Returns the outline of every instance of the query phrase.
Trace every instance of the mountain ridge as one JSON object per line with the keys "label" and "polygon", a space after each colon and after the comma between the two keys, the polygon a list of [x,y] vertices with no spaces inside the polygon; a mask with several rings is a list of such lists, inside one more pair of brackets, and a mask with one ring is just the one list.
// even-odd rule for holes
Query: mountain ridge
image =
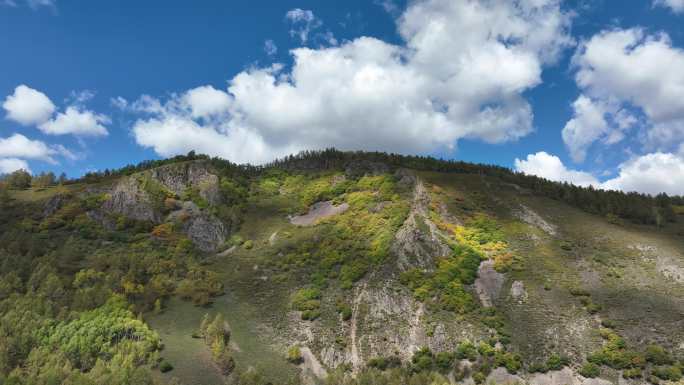
{"label": "mountain ridge", "polygon": [[[350,153],[329,150],[299,154],[263,167],[241,166],[195,154],[99,174],[53,187],[5,191],[0,214],[2,338],[2,377],[10,383],[42,383],[50,374],[63,381],[131,383],[134,375],[143,383],[348,383],[373,378],[381,383],[515,382],[596,384],[674,379],[681,374],[682,331],[684,264],[681,217],[675,214],[680,198],[595,191],[515,174],[504,168],[375,153]],[[97,311],[107,306],[134,310],[119,313],[95,351],[78,350],[89,331],[88,317],[106,317]],[[115,326],[137,313],[145,320],[134,329],[148,336],[145,343],[127,337],[120,340]],[[348,207],[300,226],[291,220],[321,203]],[[615,213],[634,202],[647,203],[648,216],[619,218]],[[39,324],[15,322],[30,311]],[[574,200],[582,211],[565,203]]]}

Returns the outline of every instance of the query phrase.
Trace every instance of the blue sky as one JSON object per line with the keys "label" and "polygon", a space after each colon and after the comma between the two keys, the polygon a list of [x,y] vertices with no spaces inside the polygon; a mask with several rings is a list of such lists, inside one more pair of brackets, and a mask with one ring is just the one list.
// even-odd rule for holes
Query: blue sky
{"label": "blue sky", "polygon": [[328,147],[394,151],[498,164],[553,179],[606,188],[684,194],[684,0],[602,0],[592,1],[528,0],[314,1],[204,1],[190,7],[186,0],[91,2],[59,0],[0,0],[0,105],[0,172],[27,166],[34,172],[64,171],[71,176],[194,150],[240,162],[260,163],[300,149]]}

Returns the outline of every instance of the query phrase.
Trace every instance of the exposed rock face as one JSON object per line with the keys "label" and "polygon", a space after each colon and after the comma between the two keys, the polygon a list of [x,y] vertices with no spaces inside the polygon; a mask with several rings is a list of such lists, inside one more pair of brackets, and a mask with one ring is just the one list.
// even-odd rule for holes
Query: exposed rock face
{"label": "exposed rock face", "polygon": [[553,224],[550,223],[545,220],[538,214],[530,208],[526,206],[521,204],[520,206],[520,210],[515,211],[514,214],[521,220],[526,223],[539,228],[540,229],[550,235],[553,236],[557,235],[557,227]]}
{"label": "exposed rock face", "polygon": [[178,221],[182,223],[183,232],[187,234],[190,240],[202,251],[211,252],[216,250],[220,245],[224,243],[227,235],[227,230],[224,224],[215,217],[204,212],[192,202],[183,202],[181,208],[169,214],[166,220],[173,221]]}
{"label": "exposed rock face", "polygon": [[206,200],[209,204],[214,205],[220,203],[219,184],[219,180],[218,176],[209,172],[206,165],[201,162],[190,162],[179,164],[171,164],[150,170],[151,177],[179,196],[183,194],[188,187],[193,187],[199,189],[200,196]]}
{"label": "exposed rock face", "polygon": [[308,213],[304,215],[291,217],[290,222],[295,225],[300,226],[310,226],[315,225],[318,220],[328,217],[340,214],[346,211],[349,207],[348,203],[343,203],[337,206],[333,205],[332,201],[324,201],[322,202],[317,202],[311,206]]}
{"label": "exposed rock face", "polygon": [[430,199],[429,195],[421,181],[414,177],[404,175],[400,181],[405,179],[404,183],[414,183],[413,200],[410,213],[402,226],[397,232],[392,246],[391,251],[397,258],[400,269],[405,270],[416,267],[426,269],[433,269],[435,258],[447,255],[451,252],[450,248],[442,241],[442,237],[436,225],[429,219],[428,210]]}
{"label": "exposed rock face", "polygon": [[134,176],[129,177],[124,177],[115,185],[110,194],[110,199],[105,201],[102,208],[106,212],[120,214],[132,219],[142,221],[151,221],[157,223],[161,221],[161,215],[154,210],[152,201],[146,192],[143,191],[138,181]]}
{"label": "exposed rock face", "polygon": [[[207,165],[201,162],[189,162],[179,164],[171,164],[120,179],[109,193],[110,197],[102,206],[102,213],[92,213],[91,217],[106,226],[106,213],[116,213],[135,220],[148,221],[155,223],[161,223],[164,218],[157,205],[152,201],[152,197],[142,188],[140,177],[149,178],[180,197],[189,188],[197,188],[201,197],[211,205],[220,204],[219,177],[208,170]],[[188,201],[181,203],[178,208],[166,217],[166,221],[178,221],[182,223],[182,230],[199,249],[208,252],[214,251],[226,240],[228,229],[219,219],[198,207],[193,203]]]}
{"label": "exposed rock face", "polygon": [[511,287],[511,289],[510,293],[512,298],[520,304],[524,303],[527,299],[528,295],[526,290],[522,281],[514,281]]}
{"label": "exposed rock face", "polygon": [[222,222],[212,216],[205,214],[200,214],[202,215],[192,217],[187,221],[184,230],[190,239],[199,249],[208,252],[215,251],[225,240],[226,229]]}
{"label": "exposed rock face", "polygon": [[584,378],[574,373],[571,369],[567,367],[558,371],[551,371],[547,373],[538,373],[530,376],[528,383],[531,385],[611,385],[612,383],[606,380],[596,378],[594,379]]}
{"label": "exposed rock face", "polygon": [[61,194],[57,194],[52,197],[45,203],[43,211],[43,218],[49,217],[59,210],[62,206],[66,198]]}
{"label": "exposed rock face", "polygon": [[481,302],[484,307],[491,307],[493,303],[498,297],[504,282],[504,275],[498,272],[494,268],[494,260],[487,260],[480,263],[478,271],[478,277],[475,282],[475,288]]}

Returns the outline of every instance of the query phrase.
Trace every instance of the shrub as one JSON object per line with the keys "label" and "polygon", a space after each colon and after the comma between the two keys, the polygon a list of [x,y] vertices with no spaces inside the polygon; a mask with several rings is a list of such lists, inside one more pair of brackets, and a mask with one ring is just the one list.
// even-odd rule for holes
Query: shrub
{"label": "shrub", "polygon": [[341,301],[338,301],[336,306],[337,308],[338,313],[341,315],[343,320],[345,321],[349,320],[352,316],[352,310],[350,306],[346,303]]}
{"label": "shrub", "polygon": [[248,250],[252,249],[254,245],[252,240],[248,240],[243,243],[243,245],[244,249]]}
{"label": "shrub", "polygon": [[292,363],[295,364],[299,364],[303,362],[303,358],[300,347],[296,345],[295,345],[291,347],[290,347],[287,352],[287,360]]}
{"label": "shrub", "polygon": [[486,375],[480,371],[479,371],[475,373],[474,373],[472,377],[474,382],[477,384],[483,384],[486,380]]}
{"label": "shrub", "polygon": [[455,357],[455,354],[451,352],[441,352],[436,354],[435,359],[435,365],[440,371],[446,372],[452,369]]}
{"label": "shrub", "polygon": [[426,347],[424,347],[417,351],[413,353],[412,361],[415,371],[425,371],[433,369],[434,360],[434,356],[430,349]]}
{"label": "shrub", "polygon": [[600,375],[600,367],[597,365],[593,363],[589,362],[586,362],[580,369],[578,373],[584,377],[589,378],[594,378]]}
{"label": "shrub", "polygon": [[173,370],[173,366],[167,361],[162,361],[159,366],[160,371],[163,373],[169,372],[169,371]]}
{"label": "shrub", "polygon": [[459,344],[456,350],[456,357],[459,359],[468,359],[469,361],[473,361],[477,360],[478,354],[477,348],[469,341],[466,341]]}
{"label": "shrub", "polygon": [[510,374],[514,374],[518,372],[522,367],[522,360],[520,355],[508,352],[497,351],[495,357],[495,363],[497,367],[505,367]]}
{"label": "shrub", "polygon": [[680,368],[676,366],[657,366],[652,371],[653,375],[663,380],[672,381],[679,381],[682,377],[682,372]]}
{"label": "shrub", "polygon": [[376,357],[369,360],[367,366],[373,368],[383,371],[388,370],[386,369],[396,368],[401,366],[401,360],[396,356],[391,356],[387,357]]}
{"label": "shrub", "polygon": [[635,368],[625,369],[622,374],[623,377],[628,379],[641,378],[642,376],[642,369],[637,367],[638,368]]}
{"label": "shrub", "polygon": [[546,364],[547,371],[548,370],[559,370],[563,367],[568,365],[570,361],[567,357],[562,356],[555,354],[554,354],[548,358]]}
{"label": "shrub", "polygon": [[673,361],[669,354],[665,349],[660,346],[656,345],[650,345],[646,347],[645,357],[647,361],[656,365],[667,365],[672,363]]}

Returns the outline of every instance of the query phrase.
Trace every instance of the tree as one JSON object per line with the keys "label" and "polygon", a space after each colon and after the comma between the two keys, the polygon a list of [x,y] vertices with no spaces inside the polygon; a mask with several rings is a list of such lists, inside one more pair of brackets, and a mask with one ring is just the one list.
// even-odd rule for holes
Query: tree
{"label": "tree", "polygon": [[32,178],[30,174],[25,169],[21,169],[13,172],[7,175],[6,180],[7,185],[11,188],[16,189],[23,189],[27,188],[31,186]]}
{"label": "tree", "polygon": [[56,184],[56,178],[53,172],[49,172],[47,173],[43,172],[38,175],[33,177],[31,183],[32,187],[41,188],[52,186]]}

